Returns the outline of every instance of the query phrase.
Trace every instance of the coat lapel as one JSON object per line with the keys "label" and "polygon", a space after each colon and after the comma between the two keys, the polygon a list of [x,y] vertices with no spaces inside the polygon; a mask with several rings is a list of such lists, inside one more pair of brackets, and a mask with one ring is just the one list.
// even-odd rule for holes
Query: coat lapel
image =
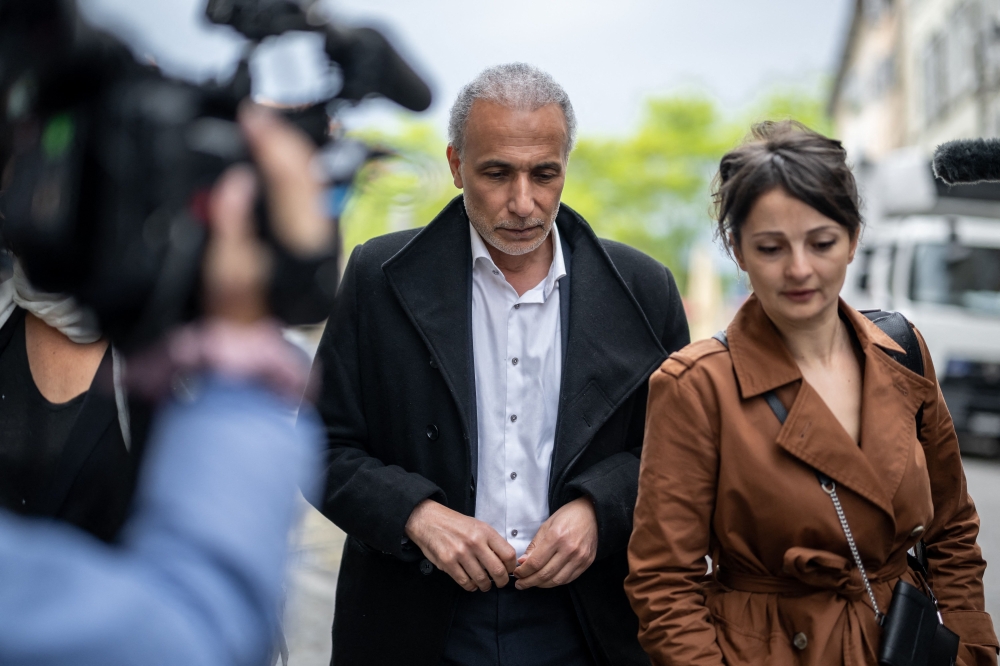
{"label": "coat lapel", "polygon": [[850,309],[848,314],[858,334],[866,359],[865,365],[861,430],[861,449],[879,472],[882,487],[890,498],[894,497],[904,475],[914,442],[918,435],[916,431],[916,415],[922,405],[937,388],[932,380],[915,374],[891,358],[884,350],[899,352],[901,347],[867,318]]}
{"label": "coat lapel", "polygon": [[383,271],[398,300],[429,349],[431,357],[438,366],[457,406],[469,437],[472,473],[476,472],[478,444],[475,408],[475,379],[472,346],[471,313],[471,251],[468,222],[461,197],[456,197],[436,218],[395,255],[382,265]]}
{"label": "coat lapel", "polygon": [[904,369],[879,348],[902,352],[898,345],[865,317],[842,302],[840,306],[857,335],[865,359],[862,395],[861,447],[851,439],[817,392],[805,381],[777,331],[755,297],[751,295],[727,330],[736,375],[742,398],[748,400],[793,382],[800,382],[799,389],[776,441],[782,449],[860,495],[893,517],[892,498],[902,478],[915,435],[915,415],[931,382]]}
{"label": "coat lapel", "polygon": [[570,248],[568,334],[566,338],[556,434],[550,480],[550,491],[558,486],[564,474],[607,420],[635,390],[645,383],[665,357],[666,353],[637,302],[589,225],[565,204],[557,217],[560,233]]}

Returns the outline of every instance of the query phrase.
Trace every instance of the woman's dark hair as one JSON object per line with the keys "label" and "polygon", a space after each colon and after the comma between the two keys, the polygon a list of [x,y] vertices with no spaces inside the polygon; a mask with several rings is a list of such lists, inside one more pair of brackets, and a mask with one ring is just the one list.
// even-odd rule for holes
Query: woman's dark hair
{"label": "woman's dark hair", "polygon": [[713,182],[714,217],[718,223],[717,233],[729,254],[740,244],[742,227],[756,200],[777,187],[845,227],[853,239],[862,225],[859,195],[854,177],[846,161],[846,152],[840,142],[826,137],[794,120],[781,121],[766,121],[752,125],[751,133],[743,144],[725,154],[721,160],[719,171]]}

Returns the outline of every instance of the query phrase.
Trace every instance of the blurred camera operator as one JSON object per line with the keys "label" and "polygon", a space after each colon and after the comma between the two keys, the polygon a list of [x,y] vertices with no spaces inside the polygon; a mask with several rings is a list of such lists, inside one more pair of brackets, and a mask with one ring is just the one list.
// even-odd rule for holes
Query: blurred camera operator
{"label": "blurred camera operator", "polygon": [[[0,513],[0,663],[10,666],[56,664],[156,664],[254,665],[263,663],[270,651],[287,552],[287,533],[297,515],[297,488],[314,489],[320,431],[310,407],[303,407],[296,428],[290,415],[304,388],[308,370],[268,317],[267,288],[272,262],[268,249],[259,241],[251,220],[256,182],[248,167],[233,167],[221,179],[213,191],[209,216],[211,239],[203,262],[205,320],[171,333],[157,356],[170,367],[167,377],[186,375],[191,392],[164,401],[154,424],[133,511],[118,546],[109,546],[67,526]],[[312,149],[306,137],[265,110],[244,106],[239,117],[265,185],[275,232],[287,249],[305,256],[330,250],[335,233],[321,211],[321,188],[309,172]],[[131,369],[154,366],[140,358]],[[143,375],[149,390],[153,372]]]}

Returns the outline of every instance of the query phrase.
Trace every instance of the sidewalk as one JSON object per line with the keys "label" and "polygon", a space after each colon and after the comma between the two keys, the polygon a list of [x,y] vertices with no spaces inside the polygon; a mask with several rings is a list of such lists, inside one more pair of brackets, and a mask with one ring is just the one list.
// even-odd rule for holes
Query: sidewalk
{"label": "sidewalk", "polygon": [[286,638],[289,649],[289,666],[328,666],[330,662],[332,620],[337,579],[345,536],[343,532],[303,500],[304,516],[299,528],[292,538],[294,543],[289,567],[288,592],[284,623]]}

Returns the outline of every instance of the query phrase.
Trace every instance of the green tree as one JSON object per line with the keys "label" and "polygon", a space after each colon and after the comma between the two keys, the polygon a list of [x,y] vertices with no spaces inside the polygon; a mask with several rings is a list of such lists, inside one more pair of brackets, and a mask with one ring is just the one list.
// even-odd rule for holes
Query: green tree
{"label": "green tree", "polygon": [[[584,216],[600,236],[625,242],[655,257],[673,270],[683,290],[686,276],[686,258],[693,240],[713,227],[709,215],[710,184],[722,154],[740,142],[755,120],[794,118],[824,133],[830,130],[820,91],[801,87],[776,89],[738,113],[728,113],[707,96],[679,95],[648,100],[638,129],[627,136],[607,138],[581,137],[571,156],[563,201]],[[349,248],[375,235],[428,223],[458,191],[454,188],[445,157],[446,142],[439,132],[427,123],[402,119],[394,132],[359,132],[359,138],[394,148],[401,159],[379,162],[366,168],[344,216],[345,248]]]}

